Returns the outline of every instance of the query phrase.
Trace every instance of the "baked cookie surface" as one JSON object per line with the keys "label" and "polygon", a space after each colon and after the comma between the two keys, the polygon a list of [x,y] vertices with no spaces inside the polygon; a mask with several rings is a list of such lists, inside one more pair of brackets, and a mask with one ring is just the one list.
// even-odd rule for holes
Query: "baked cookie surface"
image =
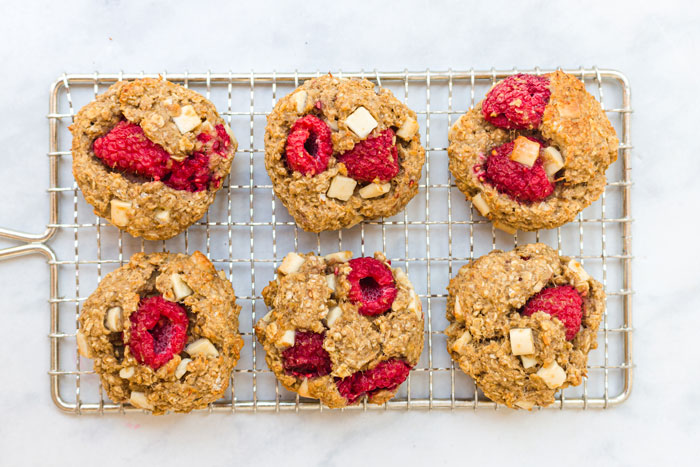
{"label": "baked cookie surface", "polygon": [[337,408],[359,403],[366,394],[369,403],[380,404],[390,400],[418,361],[423,347],[423,315],[420,302],[406,274],[399,268],[393,268],[379,252],[373,258],[367,257],[351,259],[351,252],[339,252],[324,256],[288,254],[278,270],[278,278],[263,289],[263,297],[270,312],[256,323],[254,332],[266,351],[266,363],[284,387],[304,397],[317,398],[328,407]]}
{"label": "baked cookie surface", "polygon": [[446,330],[448,352],[463,371],[473,378],[489,399],[512,408],[530,409],[534,406],[547,406],[554,402],[554,395],[560,389],[580,384],[585,375],[588,351],[597,347],[597,332],[605,306],[605,295],[602,285],[590,277],[576,261],[563,256],[544,244],[530,244],[505,252],[496,250],[462,267],[449,284],[446,316],[450,324]]}
{"label": "baked cookie surface", "polygon": [[366,80],[337,78],[327,75],[306,82],[290,94],[279,100],[268,117],[265,138],[265,165],[276,193],[300,227],[308,231],[317,232],[350,227],[364,220],[395,215],[418,193],[418,185],[426,154],[420,143],[416,114],[398,100],[386,89],[374,90],[374,84]]}
{"label": "baked cookie surface", "polygon": [[94,208],[95,213],[134,236],[154,240],[171,238],[184,230],[203,216],[229,172],[238,145],[229,127],[218,114],[213,104],[198,93],[167,81],[155,79],[128,81],[117,82],[78,112],[70,128],[72,135],[73,174],[85,198]]}
{"label": "baked cookie surface", "polygon": [[458,187],[483,215],[505,230],[518,229],[529,231],[560,226],[569,221],[598,198],[605,189],[605,170],[617,159],[618,141],[613,128],[599,104],[585,89],[584,83],[572,76],[558,71],[543,76],[517,75],[495,84],[482,102],[462,116],[449,131],[449,167]]}
{"label": "baked cookie surface", "polygon": [[84,303],[79,319],[80,328],[76,337],[79,351],[83,356],[94,360],[94,367],[109,398],[115,402],[127,402],[160,415],[166,411],[185,412],[203,408],[221,397],[228,386],[230,375],[239,357],[243,342],[238,330],[238,315],[240,310],[230,282],[218,273],[210,261],[199,251],[191,255],[163,253],[135,254],[127,264],[107,275]]}

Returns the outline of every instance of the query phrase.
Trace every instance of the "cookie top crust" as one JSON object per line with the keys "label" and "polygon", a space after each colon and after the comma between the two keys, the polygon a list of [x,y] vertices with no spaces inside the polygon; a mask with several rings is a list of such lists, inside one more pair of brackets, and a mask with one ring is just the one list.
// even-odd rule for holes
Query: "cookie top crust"
{"label": "cookie top crust", "polygon": [[237,146],[236,138],[210,101],[194,91],[159,78],[117,82],[78,112],[70,129],[72,133],[73,174],[86,200],[93,205],[95,213],[131,235],[151,240],[166,239],[178,234],[203,216],[229,172]]}
{"label": "cookie top crust", "polygon": [[278,277],[263,290],[263,297],[270,312],[256,323],[254,332],[266,351],[266,362],[284,387],[305,397],[318,399],[328,407],[335,408],[359,403],[366,395],[370,403],[380,404],[392,398],[412,367],[417,364],[423,347],[423,315],[420,301],[404,271],[392,267],[380,252],[372,257],[351,259],[351,252],[339,252],[321,257],[313,254],[288,254],[278,270]]}
{"label": "cookie top crust", "polygon": [[238,316],[240,310],[231,284],[202,253],[196,252],[191,255],[163,253],[146,254],[138,253],[125,265],[107,275],[84,303],[79,319],[80,327],[76,337],[79,351],[83,356],[94,360],[94,367],[109,398],[115,402],[126,402],[159,415],[167,411],[184,412],[202,408],[221,397],[228,386],[230,374],[238,360],[243,341],[238,331]]}
{"label": "cookie top crust", "polygon": [[[559,389],[580,384],[585,375],[588,351],[597,347],[597,332],[605,306],[605,295],[601,284],[589,276],[579,263],[568,257],[557,255],[556,251],[543,244],[529,244],[507,252],[496,250],[462,267],[449,284],[446,315],[450,324],[446,330],[448,352],[464,372],[471,376],[489,399],[512,408],[530,409],[534,406],[546,406],[554,402],[554,395]],[[542,296],[543,291],[563,291],[580,297],[580,324],[573,337],[567,340],[567,325],[543,307],[531,309],[532,298]]]}
{"label": "cookie top crust", "polygon": [[308,231],[317,232],[350,227],[364,220],[397,214],[416,194],[426,153],[421,145],[416,114],[394,97],[390,90],[381,88],[375,92],[374,84],[365,79],[344,79],[326,75],[307,81],[291,93],[278,101],[268,118],[265,136],[265,164],[276,194],[282,201],[299,226]]}

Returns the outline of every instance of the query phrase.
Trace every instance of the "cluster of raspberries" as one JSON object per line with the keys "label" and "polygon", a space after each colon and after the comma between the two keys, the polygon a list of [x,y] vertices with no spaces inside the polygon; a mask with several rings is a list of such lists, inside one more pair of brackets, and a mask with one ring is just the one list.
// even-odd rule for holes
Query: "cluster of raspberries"
{"label": "cluster of raspberries", "polygon": [[519,129],[530,130],[538,128],[542,120],[545,108],[550,98],[549,81],[548,77],[523,74],[519,74],[507,78],[490,90],[482,103],[482,112],[485,119],[497,127],[508,129]]}
{"label": "cluster of raspberries", "polygon": [[176,303],[167,301],[161,296],[153,296],[141,300],[138,310],[130,316],[131,330],[129,345],[131,352],[140,364],[145,364],[156,370],[172,359],[175,354],[179,354],[184,348],[187,338],[187,330],[189,321],[184,307]]}
{"label": "cluster of raspberries", "polygon": [[[555,184],[548,178],[544,169],[542,157],[539,157],[531,168],[509,158],[514,148],[514,142],[509,142],[493,148],[485,163],[483,176],[485,180],[494,186],[500,193],[504,193],[521,202],[536,202],[547,198],[554,190]],[[527,138],[538,143],[542,146],[543,142],[531,137]]]}
{"label": "cluster of raspberries", "polygon": [[537,312],[544,312],[558,319],[563,323],[566,328],[566,340],[572,340],[578,332],[581,326],[583,310],[582,311],[583,303],[581,296],[572,286],[566,285],[546,288],[530,298],[521,311],[522,316],[530,316]]}
{"label": "cluster of raspberries", "polygon": [[212,182],[217,187],[220,180],[213,178],[209,166],[210,154],[216,153],[224,157],[230,144],[230,138],[222,124],[215,126],[216,136],[201,132],[197,137],[202,146],[202,150],[196,151],[190,156],[181,161],[173,160],[165,149],[148,139],[139,125],[124,120],[118,123],[110,132],[94,141],[93,147],[94,155],[112,169],[145,177],[162,182],[173,189],[194,192],[206,190]]}
{"label": "cluster of raspberries", "polygon": [[[308,176],[314,176],[326,170],[330,159],[333,154],[333,147],[330,128],[325,122],[313,115],[306,115],[295,122],[290,131],[286,143],[286,158],[288,167],[292,170]],[[339,162],[344,164],[350,177],[360,182],[371,182],[375,180],[388,181],[395,177],[399,173],[398,152],[395,142],[395,136],[392,129],[386,129],[374,137],[370,137],[357,143],[351,150],[337,156]]]}

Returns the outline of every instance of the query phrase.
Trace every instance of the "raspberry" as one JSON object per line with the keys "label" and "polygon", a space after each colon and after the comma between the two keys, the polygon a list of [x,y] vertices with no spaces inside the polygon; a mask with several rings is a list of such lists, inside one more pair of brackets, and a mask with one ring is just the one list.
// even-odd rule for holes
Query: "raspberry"
{"label": "raspberry", "polygon": [[331,373],[331,362],[330,357],[327,352],[323,347],[324,334],[315,333],[310,331],[297,331],[295,334],[295,342],[293,346],[282,351],[283,363],[283,367],[287,372],[299,377],[311,378],[325,375]]}
{"label": "raspberry", "polygon": [[537,294],[530,298],[523,308],[521,312],[524,316],[529,316],[539,311],[543,311],[560,320],[566,326],[566,340],[572,340],[578,332],[580,328],[582,319],[582,299],[578,292],[571,286],[566,285],[547,288],[542,290]]}
{"label": "raspberry", "polygon": [[390,180],[399,173],[398,152],[394,142],[394,133],[391,129],[387,129],[375,137],[366,139],[356,144],[351,150],[344,153],[338,157],[338,161],[344,163],[350,177],[358,181],[371,182],[376,179],[384,181]]}
{"label": "raspberry", "polygon": [[[509,155],[513,152],[514,142],[509,142],[501,145],[491,150],[491,154],[486,161],[484,178],[494,186],[499,192],[504,193],[521,202],[533,202],[540,201],[551,195],[554,190],[554,184],[548,178],[543,166],[543,161],[541,157],[537,159],[534,165],[530,167],[510,159]],[[542,143],[534,138],[528,138],[534,141]]]}
{"label": "raspberry", "polygon": [[179,353],[183,350],[187,337],[188,318],[184,307],[176,303],[167,301],[161,296],[154,296],[141,300],[138,310],[130,316],[131,328],[131,338],[128,344],[133,355],[140,364],[146,364],[156,370],[169,361],[174,355]]}
{"label": "raspberry", "polygon": [[172,172],[170,176],[164,183],[171,188],[178,190],[185,190],[191,192],[196,192],[206,189],[212,180],[211,173],[209,169],[209,156],[200,152],[195,152],[192,156],[187,158],[182,161],[173,163]]}
{"label": "raspberry", "polygon": [[344,378],[336,383],[338,390],[343,397],[351,404],[356,401],[365,394],[371,395],[377,391],[383,389],[392,391],[398,387],[407,377],[411,368],[406,362],[399,360],[394,359],[381,362],[373,369],[361,372],[357,372],[348,377]]}
{"label": "raspberry", "polygon": [[120,121],[110,132],[94,141],[93,147],[95,155],[111,168],[151,178],[155,180],[160,180],[166,177],[169,172],[170,155],[160,146],[148,139],[140,126],[127,121]]}
{"label": "raspberry", "polygon": [[380,315],[390,309],[397,293],[391,270],[381,262],[371,257],[362,257],[350,260],[349,264],[352,269],[347,278],[351,285],[348,295],[351,302],[361,305],[358,313],[368,316]]}
{"label": "raspberry", "polygon": [[549,81],[546,77],[523,74],[519,74],[507,78],[490,90],[483,101],[482,110],[484,118],[495,126],[508,129],[535,129],[540,125],[545,108],[550,98]]}
{"label": "raspberry", "polygon": [[307,175],[313,176],[326,170],[330,158],[333,152],[331,137],[331,131],[327,124],[314,115],[306,115],[294,123],[287,138],[286,147],[287,164],[291,170]]}

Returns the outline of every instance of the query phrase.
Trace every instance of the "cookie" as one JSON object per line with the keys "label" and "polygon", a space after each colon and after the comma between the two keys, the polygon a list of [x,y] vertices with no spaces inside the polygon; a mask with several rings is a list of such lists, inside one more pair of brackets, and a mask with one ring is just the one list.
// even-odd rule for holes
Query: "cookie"
{"label": "cookie", "polygon": [[372,83],[367,80],[338,78],[328,75],[307,81],[293,92],[278,101],[268,118],[265,136],[265,164],[275,193],[301,228],[313,232],[350,227],[366,219],[391,216],[401,211],[418,192],[418,184],[425,159],[425,151],[421,145],[416,114],[394,97],[390,90],[381,88],[376,92]]}
{"label": "cookie", "polygon": [[337,408],[359,403],[366,397],[370,403],[381,404],[391,399],[418,361],[423,347],[423,315],[420,301],[404,271],[399,268],[393,268],[381,253],[375,253],[374,258],[366,257],[351,259],[351,252],[345,251],[320,257],[311,253],[304,255],[289,252],[277,271],[278,277],[262,290],[263,298],[270,311],[255,324],[255,334],[265,349],[267,364],[285,388],[305,397],[318,399],[328,407]]}
{"label": "cookie", "polygon": [[221,397],[228,386],[231,373],[238,360],[243,341],[238,331],[239,308],[231,284],[201,252],[190,255],[163,253],[135,254],[127,264],[107,275],[84,303],[79,319],[80,327],[76,337],[79,352],[85,357],[94,359],[94,369],[110,399],[115,402],[127,402],[158,415],[168,411],[185,412],[203,408]]}
{"label": "cookie", "polygon": [[618,143],[615,131],[598,102],[587,92],[583,83],[571,75],[558,71],[541,76],[517,74],[497,83],[482,102],[462,116],[449,131],[449,168],[458,187],[482,215],[492,220],[495,226],[507,231],[519,229],[529,231],[558,227],[572,220],[603,193],[606,183],[605,170],[617,159]]}
{"label": "cookie", "polygon": [[95,214],[134,236],[151,240],[168,239],[183,231],[204,215],[229,172],[237,146],[233,133],[217,112],[213,104],[198,93],[164,80],[156,79],[117,82],[78,112],[70,128],[72,135],[73,174],[87,202],[93,206]]}
{"label": "cookie", "polygon": [[597,332],[605,306],[605,294],[601,284],[589,276],[579,263],[558,253],[544,244],[529,244],[507,252],[496,250],[462,267],[448,285],[447,318],[450,324],[446,330],[448,352],[464,372],[473,378],[489,399],[512,408],[530,409],[535,406],[552,405],[557,390],[580,384],[585,375],[588,351],[597,347]]}

